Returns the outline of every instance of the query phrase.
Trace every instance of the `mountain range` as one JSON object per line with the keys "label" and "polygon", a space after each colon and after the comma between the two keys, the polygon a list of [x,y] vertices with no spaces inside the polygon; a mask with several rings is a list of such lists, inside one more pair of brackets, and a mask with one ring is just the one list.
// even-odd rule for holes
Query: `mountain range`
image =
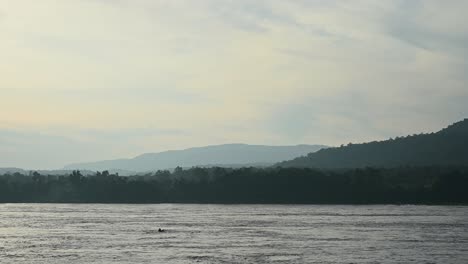
{"label": "mountain range", "polygon": [[198,166],[203,167],[215,166],[224,167],[263,167],[270,166],[278,162],[292,159],[327,147],[322,145],[273,146],[238,144],[225,144],[191,148],[182,150],[173,150],[156,153],[149,153],[143,154],[134,158],[98,161],[94,162],[70,164],[63,168],[67,170],[74,170],[72,169],[99,171],[104,170],[117,170],[139,172],[151,171],[176,168],[177,166],[186,167]]}
{"label": "mountain range", "polygon": [[[17,173],[25,175],[28,175],[34,172],[37,172],[43,175],[67,175],[71,174],[74,170],[31,170],[19,168],[11,167],[3,167],[1,168],[0,169],[0,175],[9,174],[13,174]],[[82,170],[80,171],[82,175],[93,175],[97,172],[93,171],[86,170]],[[114,173],[125,174],[125,172],[123,173],[119,171],[111,172]]]}
{"label": "mountain range", "polygon": [[[52,171],[40,171],[46,174],[58,174],[78,169],[87,174],[105,170],[123,175],[129,175],[151,171],[171,169],[178,167],[211,167],[215,166],[235,168],[244,167],[266,167],[270,166],[285,167],[336,169],[347,168],[380,167],[419,166],[435,166],[468,165],[468,119],[464,119],[434,133],[418,134],[359,144],[350,144],[338,147],[329,147],[322,145],[270,146],[261,145],[229,144],[190,148],[182,150],[173,150],[156,153],[146,153],[133,158],[71,164],[66,166],[62,170]],[[13,168],[0,168],[0,174],[8,172],[28,172],[21,169]]]}

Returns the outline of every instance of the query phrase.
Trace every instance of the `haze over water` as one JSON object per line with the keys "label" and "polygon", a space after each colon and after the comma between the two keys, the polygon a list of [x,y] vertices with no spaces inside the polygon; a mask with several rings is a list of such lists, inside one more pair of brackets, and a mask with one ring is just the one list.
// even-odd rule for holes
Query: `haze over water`
{"label": "haze over water", "polygon": [[[204,263],[468,263],[468,207],[446,206],[403,206],[377,205],[373,206],[283,205],[224,205],[172,204],[134,205],[80,204],[1,204],[0,209],[0,263]],[[159,233],[157,228],[164,228],[167,232]]]}

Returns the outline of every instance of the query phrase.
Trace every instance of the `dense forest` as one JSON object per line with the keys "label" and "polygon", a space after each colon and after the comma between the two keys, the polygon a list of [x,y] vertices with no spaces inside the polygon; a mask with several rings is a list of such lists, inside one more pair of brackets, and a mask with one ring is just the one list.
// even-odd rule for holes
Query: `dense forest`
{"label": "dense forest", "polygon": [[374,167],[378,167],[417,166],[428,166],[439,165],[444,166],[459,165],[463,166],[468,165],[468,118],[450,126],[436,133],[422,134],[396,138],[377,142],[377,141],[361,144],[349,144],[345,146],[323,149],[313,153],[292,160],[279,163],[276,165],[281,167],[336,168],[362,168],[370,166]]}
{"label": "dense forest", "polygon": [[77,170],[68,175],[45,175],[35,172],[25,175],[18,173],[0,175],[0,202],[56,202],[79,203],[248,203],[279,203],[348,204],[380,204],[384,203],[403,204],[468,204],[468,166],[451,167],[435,166],[420,167],[369,168],[342,170],[322,170],[306,168],[268,168],[264,169],[254,168],[229,169],[225,168],[192,168],[186,170],[179,168],[173,171],[159,171],[140,176],[123,177],[106,171],[97,173],[93,176],[84,176]]}

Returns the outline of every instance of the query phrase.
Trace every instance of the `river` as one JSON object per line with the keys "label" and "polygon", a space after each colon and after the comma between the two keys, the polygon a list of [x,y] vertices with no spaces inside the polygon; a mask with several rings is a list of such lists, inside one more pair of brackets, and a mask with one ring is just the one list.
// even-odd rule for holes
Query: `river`
{"label": "river", "polygon": [[[468,263],[468,207],[456,206],[416,206],[374,205],[370,206],[326,205],[226,205],[170,204],[133,205],[123,204],[0,204],[0,263],[160,263]],[[166,232],[157,232],[160,227]]]}

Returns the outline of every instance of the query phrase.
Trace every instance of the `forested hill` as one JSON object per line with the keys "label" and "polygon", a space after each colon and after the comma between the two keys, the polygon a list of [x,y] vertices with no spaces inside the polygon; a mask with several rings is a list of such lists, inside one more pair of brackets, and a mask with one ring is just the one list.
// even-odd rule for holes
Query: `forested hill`
{"label": "forested hill", "polygon": [[361,144],[349,144],[346,146],[324,149],[292,160],[279,163],[275,166],[288,167],[305,167],[328,168],[360,168],[369,166],[376,167],[392,167],[410,165],[416,166],[427,165],[468,165],[468,118],[453,124],[442,130],[436,133],[414,135],[376,142],[372,142]]}

